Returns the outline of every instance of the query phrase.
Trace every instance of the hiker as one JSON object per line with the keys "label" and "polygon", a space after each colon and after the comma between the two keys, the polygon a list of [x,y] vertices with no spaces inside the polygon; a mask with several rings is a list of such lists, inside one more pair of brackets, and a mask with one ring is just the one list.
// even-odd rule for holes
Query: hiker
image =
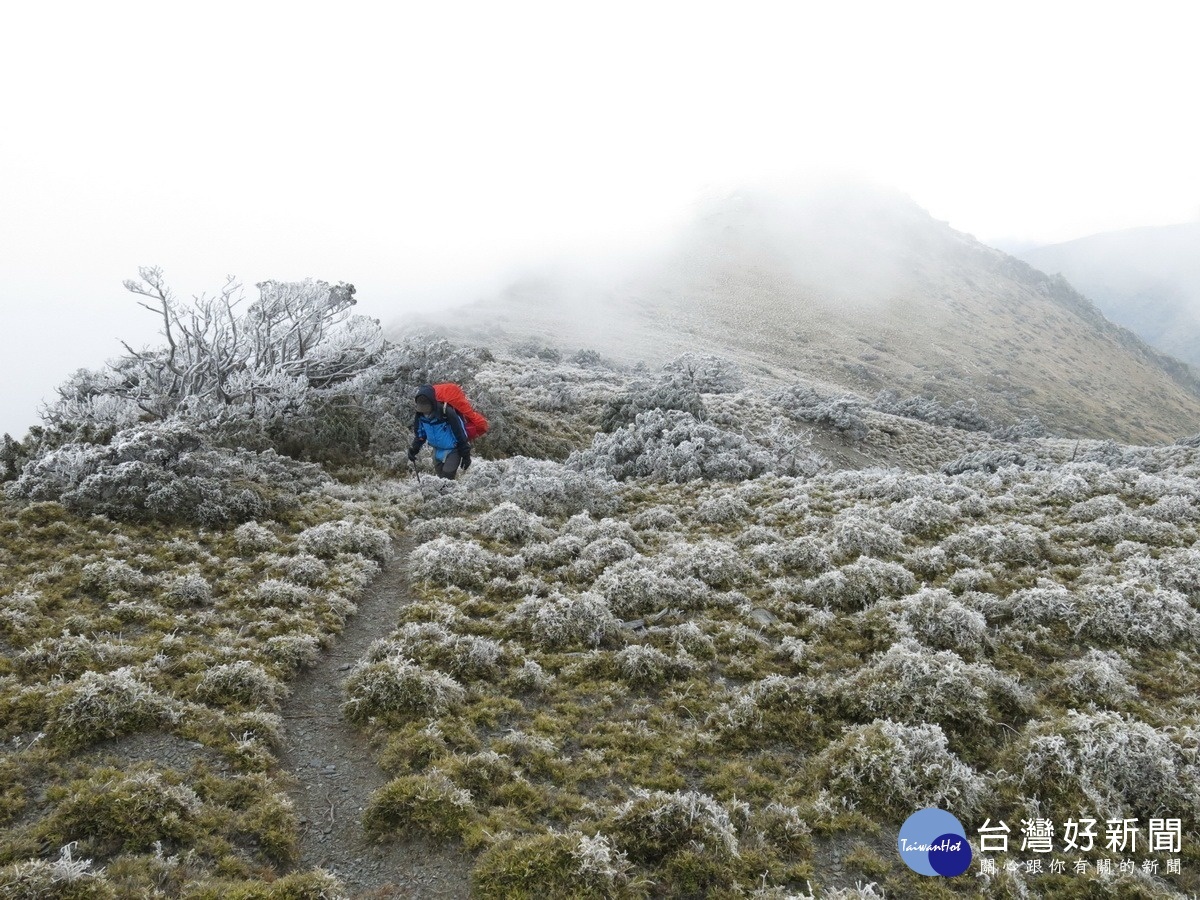
{"label": "hiker", "polygon": [[418,390],[414,399],[416,413],[414,419],[414,440],[408,452],[408,460],[415,464],[419,451],[427,441],[433,450],[435,472],[440,477],[454,480],[460,468],[465,471],[471,466],[471,446],[463,417],[453,405],[437,399],[434,384],[425,384]]}

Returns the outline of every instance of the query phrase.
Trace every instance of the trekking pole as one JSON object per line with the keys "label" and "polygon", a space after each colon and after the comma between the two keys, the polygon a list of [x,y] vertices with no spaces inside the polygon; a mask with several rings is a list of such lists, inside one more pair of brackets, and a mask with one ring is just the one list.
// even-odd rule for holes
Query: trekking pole
{"label": "trekking pole", "polygon": [[415,461],[410,460],[410,465],[417,479],[420,485],[421,480],[420,473]]}

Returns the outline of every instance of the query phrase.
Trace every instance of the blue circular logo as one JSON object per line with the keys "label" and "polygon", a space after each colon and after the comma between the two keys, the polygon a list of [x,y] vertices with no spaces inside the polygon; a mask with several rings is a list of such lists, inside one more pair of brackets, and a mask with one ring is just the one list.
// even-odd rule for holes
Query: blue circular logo
{"label": "blue circular logo", "polygon": [[972,862],[972,850],[961,823],[949,812],[936,808],[926,808],[915,813],[906,820],[900,830],[898,841],[898,850],[902,859],[909,868],[921,875],[951,877],[965,873]]}

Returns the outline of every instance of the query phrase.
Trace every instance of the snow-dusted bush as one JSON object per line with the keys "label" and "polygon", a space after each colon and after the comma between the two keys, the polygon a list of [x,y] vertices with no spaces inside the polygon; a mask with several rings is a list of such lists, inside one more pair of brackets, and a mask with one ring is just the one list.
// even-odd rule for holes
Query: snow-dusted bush
{"label": "snow-dusted bush", "polygon": [[565,596],[555,593],[546,598],[531,597],[523,601],[509,618],[509,622],[521,632],[532,636],[535,642],[548,649],[576,646],[597,646],[612,639],[620,633],[620,623],[614,616],[606,600],[598,594],[588,593],[575,596]]}
{"label": "snow-dusted bush", "polygon": [[1131,670],[1130,665],[1116,652],[1091,649],[1084,657],[1070,661],[1064,665],[1066,676],[1062,683],[1077,702],[1113,706],[1118,705],[1136,696],[1138,690],[1127,680]]}
{"label": "snow-dusted bush", "polygon": [[202,702],[222,707],[275,709],[287,693],[287,688],[260,666],[247,660],[239,660],[232,663],[217,665],[207,671],[196,686],[195,697]]}
{"label": "snow-dusted bush", "polygon": [[699,659],[713,659],[716,655],[714,640],[693,622],[686,622],[681,624],[669,627],[664,633],[677,650],[688,654]]}
{"label": "snow-dusted bush", "polygon": [[554,681],[554,677],[545,671],[541,665],[533,660],[526,659],[513,673],[513,681],[519,689],[527,691],[541,691],[549,687]]}
{"label": "snow-dusted bush", "polygon": [[122,559],[106,559],[86,564],[81,571],[81,583],[84,587],[97,593],[106,600],[122,593],[141,590],[154,584],[155,579],[134,568]]}
{"label": "snow-dusted bush", "polygon": [[805,582],[802,591],[805,598],[810,602],[829,606],[835,609],[848,610],[861,609],[884,597],[898,597],[910,592],[915,586],[915,580],[910,572],[899,564],[864,557],[853,563],[825,573]]}
{"label": "snow-dusted bush", "polygon": [[968,663],[952,651],[932,651],[909,638],[895,644],[838,684],[838,693],[851,710],[860,717],[886,717],[915,723],[936,722],[957,730],[965,731],[988,725],[992,720],[991,708],[999,708],[1006,718],[1023,715],[1030,702],[1025,692],[1012,678],[983,663]]}
{"label": "snow-dusted bush", "polygon": [[705,539],[693,544],[678,543],[671,547],[664,562],[677,577],[682,574],[692,575],[711,588],[728,589],[743,585],[754,578],[754,573],[735,546],[725,541],[710,539]]}
{"label": "snow-dusted bush", "polygon": [[915,396],[902,399],[894,391],[882,391],[871,405],[879,411],[944,427],[954,428],[965,431],[986,432],[994,430],[994,425],[979,411],[977,403],[973,398],[970,402],[956,401],[947,407],[933,397]]}
{"label": "snow-dusted bush", "polygon": [[658,532],[675,530],[681,527],[682,523],[674,511],[669,508],[661,506],[654,506],[637,514],[630,522],[637,530]]}
{"label": "snow-dusted bush", "polygon": [[344,520],[323,523],[304,530],[297,538],[297,544],[302,551],[323,558],[331,558],[340,553],[357,553],[381,562],[387,562],[392,556],[392,545],[391,538],[387,531],[358,522]]}
{"label": "snow-dusted bush", "polygon": [[13,593],[0,598],[0,628],[19,635],[34,626],[40,615],[39,603],[44,599],[40,592],[23,589],[19,589]]}
{"label": "snow-dusted bush", "polygon": [[313,600],[315,596],[313,590],[282,579],[269,579],[256,586],[250,598],[254,606],[262,608],[269,607],[277,607],[287,609],[293,609],[298,608]]}
{"label": "snow-dusted bush", "polygon": [[762,447],[740,435],[701,421],[687,412],[654,410],[638,414],[634,422],[608,434],[598,434],[589,449],[572,453],[566,465],[574,470],[603,473],[614,479],[644,478],[654,481],[685,482],[700,478],[734,481],[757,477],[772,468],[772,458]]}
{"label": "snow-dusted bush", "polygon": [[295,506],[298,494],[331,481],[318,467],[279,456],[272,451],[257,452],[209,446],[198,432],[180,421],[130,428],[117,433],[107,445],[67,443],[28,463],[19,478],[5,487],[10,496],[35,500],[55,500],[81,514],[102,514],[118,520],[179,522],[212,526],[268,517]]}
{"label": "snow-dusted bush", "polygon": [[457,634],[440,623],[407,623],[385,641],[377,642],[369,649],[366,660],[377,661],[396,656],[410,659],[421,664],[439,667],[457,677],[475,679],[495,676],[499,671],[504,652],[503,647],[492,639],[478,636]]}
{"label": "snow-dusted bush", "polygon": [[1078,597],[1062,585],[1043,579],[1035,587],[1015,591],[998,604],[998,611],[1019,626],[1026,627],[1039,624],[1052,624],[1056,622],[1072,622],[1078,617]]}
{"label": "snow-dusted bush", "polygon": [[636,550],[630,542],[619,537],[605,535],[600,537],[586,545],[570,568],[574,576],[586,579],[593,579],[613,564],[636,555]]}
{"label": "snow-dusted bush", "polygon": [[981,525],[950,535],[942,544],[948,554],[982,562],[996,562],[1012,565],[1033,564],[1046,557],[1048,542],[1046,535],[1038,529],[1021,522],[1009,522],[1002,527],[993,525]]}
{"label": "snow-dusted bush", "polygon": [[273,532],[256,521],[250,521],[238,526],[234,531],[234,540],[240,554],[247,555],[272,550],[280,546],[282,542]]}
{"label": "snow-dusted bush", "polygon": [[904,549],[904,539],[902,534],[884,522],[876,515],[857,507],[836,514],[832,524],[832,534],[835,552],[841,559],[850,560],[861,556],[887,557],[900,555]]}
{"label": "snow-dusted bush", "polygon": [[852,395],[832,397],[823,396],[809,386],[798,384],[773,393],[769,399],[794,418],[833,429],[850,440],[863,440],[867,435],[869,430],[862,416],[864,405],[862,399]]}
{"label": "snow-dusted bush", "polygon": [[1079,619],[1076,625],[1077,633],[1094,639],[1138,646],[1165,646],[1181,640],[1194,641],[1200,634],[1200,617],[1183,595],[1178,592],[1132,582],[1086,588],[1078,598]]}
{"label": "snow-dusted bush", "polygon": [[658,863],[671,854],[687,849],[715,856],[736,857],[739,852],[735,820],[747,818],[749,808],[738,800],[722,804],[709,795],[694,791],[680,792],[634,790],[634,797],[617,808],[612,816],[612,832],[616,841],[633,860]]}
{"label": "snow-dusted bush", "polygon": [[658,611],[665,608],[674,608],[683,610],[695,608],[702,603],[706,588],[700,580],[690,575],[683,575],[677,571],[664,571],[664,567],[642,556],[636,556],[611,565],[595,582],[594,589],[606,599],[615,614],[627,618]]}
{"label": "snow-dusted bush", "polygon": [[311,665],[318,658],[320,647],[318,639],[310,635],[294,634],[272,636],[266,642],[265,651],[268,658],[288,670],[296,670]]}
{"label": "snow-dusted bush", "polygon": [[723,524],[747,520],[751,513],[751,507],[743,500],[734,494],[727,492],[721,492],[704,500],[697,509],[697,518],[702,522],[713,524]]}
{"label": "snow-dusted bush", "polygon": [[31,859],[0,867],[0,896],[7,900],[111,900],[117,896],[103,868],[95,869],[91,858],[74,858],[76,842],[60,847],[59,856],[56,860]]}
{"label": "snow-dusted bush", "polygon": [[328,574],[329,569],[325,562],[315,556],[303,552],[293,557],[284,558],[279,565],[288,579],[304,586],[311,587],[316,585],[324,580]]}
{"label": "snow-dusted bush", "polygon": [[481,534],[494,539],[518,544],[522,544],[529,540],[541,526],[541,517],[528,512],[509,500],[498,505],[479,518],[478,525]]}
{"label": "snow-dusted bush", "polygon": [[469,494],[464,492],[459,502],[469,508],[490,509],[506,501],[512,502],[528,512],[545,517],[568,516],[587,511],[602,514],[615,509],[616,499],[610,482],[596,477],[590,466],[569,466],[547,460],[515,457],[492,462],[478,471],[472,470]]}
{"label": "snow-dusted bush", "polygon": [[655,685],[679,678],[683,678],[693,673],[696,667],[694,662],[686,657],[672,657],[653,647],[635,643],[624,648],[614,655],[614,661],[618,672],[623,680],[635,685]]}
{"label": "snow-dusted bush", "polygon": [[172,716],[169,700],[138,679],[130,668],[124,667],[109,673],[86,672],[76,681],[67,687],[50,705],[47,730],[52,739],[68,745],[85,745],[166,723]]}
{"label": "snow-dusted bush", "polygon": [[726,359],[710,355],[701,355],[688,352],[665,364],[662,368],[664,372],[679,376],[694,386],[700,393],[717,394],[735,393],[745,387],[745,378],[740,368],[734,363]]}
{"label": "snow-dusted bush", "polygon": [[907,816],[914,809],[939,806],[959,816],[969,816],[979,809],[986,790],[986,781],[947,749],[947,737],[936,724],[907,725],[884,719],[847,729],[846,734],[818,756],[817,766],[830,789],[853,803],[880,807],[892,814]]}
{"label": "snow-dusted bush", "polygon": [[435,718],[464,702],[466,694],[461,684],[451,677],[440,672],[429,670],[399,655],[392,655],[375,661],[367,660],[360,661],[351,672],[344,684],[347,699],[344,708],[346,716],[352,721],[362,723],[373,717],[391,714]]}
{"label": "snow-dusted bush", "polygon": [[969,452],[955,460],[942,466],[941,471],[947,475],[958,475],[971,472],[994,473],[1009,466],[1022,467],[1032,465],[1035,461],[1027,455],[1012,449],[986,449]]}
{"label": "snow-dusted bush", "polygon": [[480,857],[472,872],[472,882],[479,895],[492,897],[523,896],[535,885],[539,894],[548,897],[569,897],[581,900],[622,900],[644,896],[644,890],[634,881],[626,854],[616,849],[607,835],[599,834],[592,837],[576,832],[563,833],[551,832],[525,836],[501,835]]}
{"label": "snow-dusted bush", "polygon": [[825,686],[806,678],[771,675],[737,688],[719,708],[714,718],[721,729],[759,734],[771,740],[784,740],[794,744],[802,744],[806,742],[812,729],[814,705],[819,702]]}
{"label": "snow-dusted bush", "polygon": [[923,536],[933,535],[954,523],[958,518],[958,510],[951,504],[925,496],[916,496],[896,503],[889,507],[884,514],[885,519],[895,528],[903,532]]}
{"label": "snow-dusted bush", "polygon": [[195,573],[177,576],[169,581],[166,587],[165,596],[173,604],[179,606],[197,606],[207,604],[212,601],[212,588],[208,581],[200,574]]}
{"label": "snow-dusted bush", "polygon": [[409,560],[410,570],[415,578],[436,585],[451,585],[467,588],[481,586],[496,575],[509,571],[509,566],[505,558],[491,552],[471,540],[440,537],[421,545],[412,551]]}
{"label": "snow-dusted bush", "polygon": [[652,382],[636,381],[623,393],[609,399],[601,421],[602,431],[611,432],[635,422],[638,416],[648,412],[680,411],[699,419],[706,419],[706,412],[700,389],[685,378],[668,376]]}
{"label": "snow-dusted bush", "polygon": [[973,654],[981,648],[987,629],[986,617],[977,610],[966,607],[947,590],[926,588],[901,600],[901,620],[923,644],[937,649],[952,650],[962,654]]}
{"label": "snow-dusted bush", "polygon": [[1160,729],[1113,712],[1080,713],[1072,710],[1063,718],[1028,725],[1015,748],[1015,767],[1027,791],[1081,805],[1107,817],[1176,815],[1188,819],[1194,817],[1200,805],[1196,787],[1200,780],[1196,759],[1196,735],[1189,730]]}

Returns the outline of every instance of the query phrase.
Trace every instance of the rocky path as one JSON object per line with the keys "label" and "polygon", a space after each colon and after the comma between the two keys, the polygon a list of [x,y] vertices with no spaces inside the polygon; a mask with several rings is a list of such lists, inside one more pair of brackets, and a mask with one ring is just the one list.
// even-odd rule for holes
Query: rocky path
{"label": "rocky path", "polygon": [[408,596],[407,558],[411,545],[402,541],[395,543],[395,557],[358,602],[358,613],[350,618],[334,645],[292,684],[292,692],[282,711],[286,728],[285,745],[280,754],[281,768],[295,778],[291,794],[302,828],[297,870],[318,866],[331,872],[343,882],[351,898],[455,898],[468,896],[471,858],[459,849],[415,842],[376,842],[366,839],[360,820],[371,794],[388,780],[375,763],[367,739],[340,715],[343,679],[375,639],[388,635],[397,621],[396,611]]}

